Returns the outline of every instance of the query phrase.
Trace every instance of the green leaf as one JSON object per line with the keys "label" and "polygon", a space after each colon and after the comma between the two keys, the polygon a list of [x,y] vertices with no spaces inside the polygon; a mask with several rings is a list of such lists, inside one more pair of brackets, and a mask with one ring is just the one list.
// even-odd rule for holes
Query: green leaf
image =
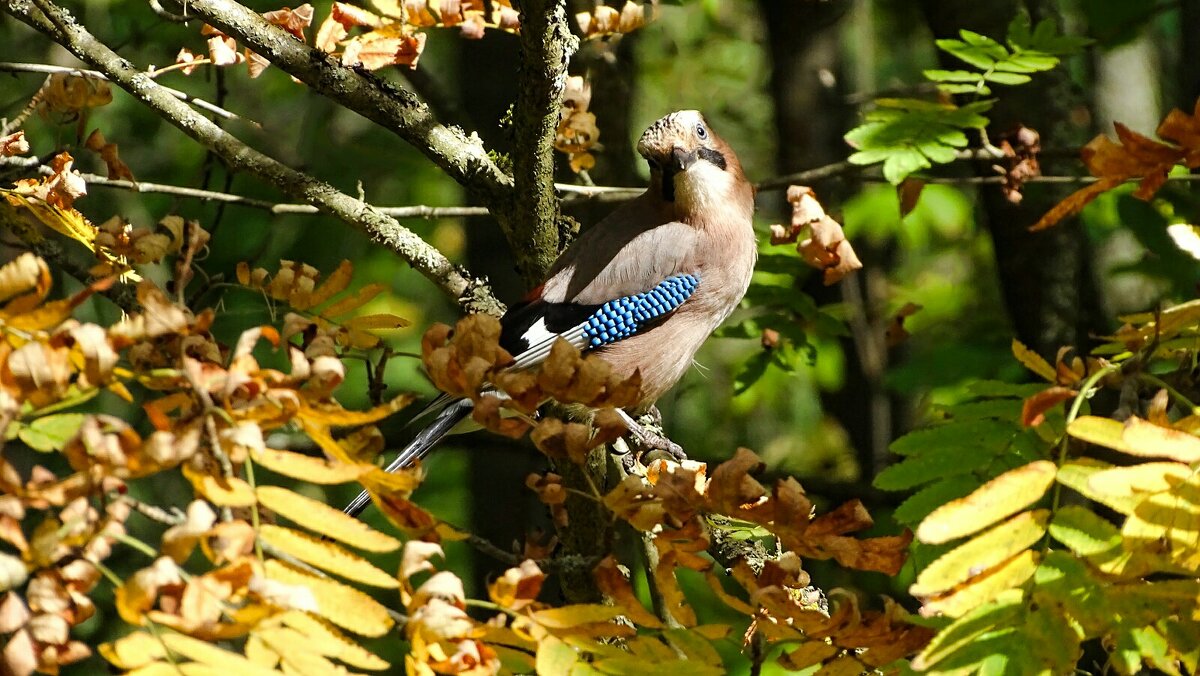
{"label": "green leaf", "polygon": [[1121,536],[1116,526],[1084,507],[1076,505],[1069,505],[1059,509],[1049,527],[1050,535],[1079,556],[1089,557],[1105,553],[1121,546]]}
{"label": "green leaf", "polygon": [[928,168],[935,164],[953,162],[957,156],[956,150],[969,145],[965,130],[985,127],[988,121],[982,114],[991,107],[993,101],[981,101],[959,107],[954,105],[911,99],[878,99],[876,108],[865,115],[865,123],[849,131],[845,136],[846,142],[858,150],[848,159],[852,164],[867,165],[882,162],[884,175],[890,183],[898,184],[915,171]]}
{"label": "green leaf", "polygon": [[1045,388],[1044,384],[1016,384],[993,380],[981,380],[967,384],[967,391],[974,397],[1009,397],[1023,399],[1035,394]]}
{"label": "green leaf", "polygon": [[936,41],[937,47],[942,50],[971,65],[984,70],[991,69],[998,60],[1006,58],[1010,53],[1004,46],[988,37],[964,29],[959,32],[963,40],[942,39]]}
{"label": "green leaf", "polygon": [[43,452],[61,451],[67,441],[76,435],[85,417],[82,413],[66,413],[41,417],[20,428],[17,436],[30,448]]}
{"label": "green leaf", "polygon": [[905,490],[924,484],[934,479],[965,474],[985,468],[1001,448],[993,449],[993,453],[981,452],[977,449],[964,450],[962,446],[944,446],[929,449],[924,452],[907,458],[896,464],[889,466],[877,475],[873,482],[874,486],[882,490],[892,491]]}
{"label": "green leaf", "polygon": [[746,392],[765,374],[767,367],[771,362],[771,353],[766,350],[760,350],[744,362],[734,376],[734,395],[738,396]]}
{"label": "green leaf", "polygon": [[[1077,53],[1084,47],[1094,42],[1090,38],[1060,35],[1054,22],[1051,18],[1041,20],[1031,32],[1029,16],[1022,11],[1009,23],[1006,41],[1014,53],[1039,52],[1045,55],[1058,56],[1065,56]],[[1132,7],[1139,4],[1117,0],[1116,4]],[[1093,25],[1089,20],[1089,28]]]}
{"label": "green leaf", "polygon": [[964,474],[940,479],[924,487],[903,501],[893,512],[893,518],[900,523],[913,527],[940,505],[967,495],[982,484],[982,479],[968,474]]}
{"label": "green leaf", "polygon": [[1011,422],[1019,419],[1023,406],[1023,401],[1019,399],[1002,398],[966,402],[939,408],[951,420],[961,422],[971,420],[994,419],[1002,421]]}
{"label": "green leaf", "polygon": [[913,431],[894,441],[889,447],[892,452],[901,455],[914,455],[936,447],[952,446],[965,450],[992,449],[992,453],[998,452],[1010,443],[1019,430],[1015,424],[986,419],[957,422],[950,422]]}
{"label": "green leaf", "polygon": [[897,186],[909,175],[921,169],[929,168],[932,166],[926,155],[916,150],[908,149],[900,149],[888,156],[884,163],[883,172],[885,179]]}
{"label": "green leaf", "polygon": [[950,70],[930,69],[922,72],[926,78],[936,82],[949,83],[979,83],[982,79],[982,74],[973,71],[959,70]]}
{"label": "green leaf", "polygon": [[1003,72],[1001,69],[984,74],[983,78],[989,82],[1007,85],[1020,85],[1032,81],[1028,75],[1014,72]]}
{"label": "green leaf", "polygon": [[1024,607],[1022,593],[1018,590],[1011,590],[1002,594],[994,600],[964,615],[936,635],[918,657],[919,669],[926,670],[962,649],[979,643],[984,639],[1012,631],[1004,628],[1018,619]]}
{"label": "green leaf", "polygon": [[980,82],[976,84],[940,83],[937,86],[939,91],[949,94],[955,95],[964,94],[972,94],[987,95],[991,94],[991,89],[983,84],[983,78],[979,77]]}

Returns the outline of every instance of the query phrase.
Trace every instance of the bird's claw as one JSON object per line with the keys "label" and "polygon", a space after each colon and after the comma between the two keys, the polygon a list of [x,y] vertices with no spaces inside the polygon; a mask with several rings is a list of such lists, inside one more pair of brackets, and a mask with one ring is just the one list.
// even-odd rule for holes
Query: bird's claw
{"label": "bird's claw", "polygon": [[637,445],[642,449],[646,460],[654,460],[655,451],[667,454],[673,460],[679,463],[688,458],[681,446],[666,437],[647,427],[639,425],[635,428],[631,428],[630,433]]}

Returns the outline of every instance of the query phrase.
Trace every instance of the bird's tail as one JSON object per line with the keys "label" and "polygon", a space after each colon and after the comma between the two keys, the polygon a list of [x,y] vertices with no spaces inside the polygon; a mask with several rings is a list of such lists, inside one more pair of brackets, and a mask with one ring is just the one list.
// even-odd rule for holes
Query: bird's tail
{"label": "bird's tail", "polygon": [[[385,469],[390,473],[408,467],[427,456],[434,448],[436,444],[473,410],[475,404],[469,399],[459,399],[446,406],[434,417],[433,421],[414,438]],[[365,490],[344,508],[343,512],[353,517],[359,515],[371,501],[369,494]]]}

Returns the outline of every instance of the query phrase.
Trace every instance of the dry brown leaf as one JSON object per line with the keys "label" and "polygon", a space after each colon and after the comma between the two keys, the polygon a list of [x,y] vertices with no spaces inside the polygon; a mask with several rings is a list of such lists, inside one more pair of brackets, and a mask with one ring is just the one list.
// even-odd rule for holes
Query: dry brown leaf
{"label": "dry brown leaf", "polygon": [[24,131],[20,130],[4,136],[0,136],[0,157],[8,157],[25,154],[30,151],[30,146],[25,136]]}
{"label": "dry brown leaf", "polygon": [[846,238],[840,225],[826,214],[811,188],[792,185],[787,192],[787,199],[792,204],[793,210],[790,226],[771,225],[771,244],[779,244],[799,241],[797,248],[806,263],[824,271],[824,284],[829,285],[837,282],[851,272],[861,268],[862,264]]}
{"label": "dry brown leaf", "polygon": [[1044,422],[1046,412],[1055,406],[1078,396],[1078,391],[1060,386],[1053,386],[1037,393],[1025,399],[1022,407],[1021,424],[1027,427],[1034,427]]}
{"label": "dry brown leaf", "polygon": [[301,41],[305,41],[304,30],[312,23],[314,12],[312,5],[307,3],[291,9],[287,8],[263,13],[263,17],[267,22],[280,27]]}
{"label": "dry brown leaf", "polygon": [[427,38],[424,33],[405,34],[389,29],[380,29],[351,39],[346,45],[342,57],[342,64],[348,66],[360,65],[369,70],[374,70],[393,65],[406,65],[415,70]]}
{"label": "dry brown leaf", "polygon": [[1076,213],[1101,194],[1131,179],[1140,178],[1139,187],[1132,193],[1140,199],[1149,200],[1165,183],[1169,171],[1178,164],[1194,169],[1200,166],[1200,136],[1195,132],[1200,126],[1200,98],[1191,116],[1175,108],[1158,128],[1158,135],[1180,145],[1168,145],[1138,134],[1119,122],[1114,124],[1119,143],[1115,143],[1105,135],[1098,135],[1083,148],[1081,156],[1090,173],[1100,180],[1077,191],[1056,205],[1029,229],[1033,231],[1045,229]]}

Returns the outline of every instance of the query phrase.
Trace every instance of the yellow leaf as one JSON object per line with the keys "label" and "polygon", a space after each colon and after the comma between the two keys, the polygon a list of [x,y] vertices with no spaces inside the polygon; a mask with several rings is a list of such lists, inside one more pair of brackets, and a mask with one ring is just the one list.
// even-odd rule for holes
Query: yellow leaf
{"label": "yellow leaf", "polygon": [[410,322],[398,316],[387,313],[378,313],[374,314],[360,315],[343,322],[343,326],[352,330],[379,330],[403,328],[410,325]]}
{"label": "yellow leaf", "polygon": [[249,286],[251,282],[251,271],[248,263],[243,261],[239,261],[236,266],[236,278],[239,284],[243,286]]}
{"label": "yellow leaf", "polygon": [[324,317],[331,318],[351,312],[362,306],[384,291],[387,287],[378,283],[373,283],[364,286],[354,293],[335,302],[323,310],[320,314]]}
{"label": "yellow leaf", "polygon": [[1029,370],[1051,383],[1056,382],[1056,371],[1043,357],[1016,339],[1013,339],[1011,346],[1012,352],[1015,358]]}
{"label": "yellow leaf", "polygon": [[619,607],[594,604],[579,604],[536,611],[531,614],[531,618],[539,624],[552,629],[561,629],[586,624],[609,621],[621,615],[622,611]]}
{"label": "yellow leaf", "polygon": [[353,264],[348,260],[343,260],[337,269],[326,278],[312,293],[310,300],[313,306],[318,305],[328,300],[345,289],[351,280],[353,272]]}
{"label": "yellow leaf", "polygon": [[272,670],[263,668],[239,654],[224,650],[212,644],[181,634],[170,632],[164,632],[161,637],[163,643],[173,652],[206,666],[214,668],[228,676],[279,676]]}
{"label": "yellow leaf", "polygon": [[301,410],[297,415],[303,423],[337,427],[359,426],[373,423],[389,416],[405,407],[412,402],[415,397],[411,394],[401,394],[389,401],[366,411],[351,411],[336,405],[313,406],[308,402],[302,400]]}
{"label": "yellow leaf", "polygon": [[1170,462],[1152,462],[1126,467],[1116,467],[1095,472],[1088,480],[1088,485],[1092,490],[1116,498],[1142,498],[1145,494],[1165,491],[1186,481],[1194,471],[1186,465]]}
{"label": "yellow leaf", "polygon": [[1123,439],[1124,426],[1121,422],[1107,418],[1092,416],[1081,416],[1070,422],[1067,428],[1068,435],[1084,441],[1127,453],[1132,453]]}
{"label": "yellow leaf", "polygon": [[1025,508],[1041,498],[1054,481],[1057,469],[1054,463],[1042,460],[1031,463],[1005,473],[988,482],[967,496],[942,505],[924,519],[917,529],[917,539],[929,544],[939,544],[977,532]]}
{"label": "yellow leaf", "polygon": [[1058,472],[1057,481],[1088,498],[1101,503],[1122,514],[1132,514],[1142,496],[1127,495],[1123,496],[1097,491],[1091,487],[1091,478],[1102,472],[1114,469],[1113,465],[1090,458],[1079,458],[1063,465]]}
{"label": "yellow leaf", "polygon": [[99,648],[100,654],[109,662],[119,669],[130,670],[152,663],[165,657],[166,652],[162,642],[145,631],[135,631],[113,642],[101,644]]}
{"label": "yellow leaf", "polygon": [[187,672],[184,671],[184,667],[191,666],[201,666],[194,663],[188,663],[184,665],[177,665],[166,662],[155,662],[143,666],[125,673],[125,676],[187,676]]}
{"label": "yellow leaf", "polygon": [[286,489],[273,486],[259,486],[256,492],[262,505],[304,527],[349,545],[372,552],[387,552],[397,550],[401,544],[397,539],[373,529],[363,522],[321,502]]}
{"label": "yellow leaf", "polygon": [[1159,553],[1191,572],[1200,566],[1200,483],[1193,472],[1185,482],[1179,483],[1170,490],[1153,494],[1143,500],[1125,522],[1122,531],[1126,546],[1132,550],[1145,549],[1153,553]]}
{"label": "yellow leaf", "polygon": [[1029,579],[1037,569],[1039,554],[1032,550],[1025,550],[990,570],[985,571],[966,585],[949,593],[928,601],[921,607],[921,614],[927,616],[940,614],[957,618],[994,599],[1006,591],[1017,587]]}
{"label": "yellow leaf", "polygon": [[12,297],[32,291],[39,300],[48,292],[52,285],[53,281],[46,263],[40,258],[31,253],[24,253],[0,267],[0,301],[6,301]]}
{"label": "yellow leaf", "polygon": [[947,591],[965,582],[971,578],[998,565],[1037,542],[1045,533],[1049,515],[1048,509],[1024,512],[980,535],[940,557],[924,569],[908,591],[915,596],[929,596]]}
{"label": "yellow leaf", "polygon": [[4,193],[10,196],[10,202],[24,207],[39,221],[48,227],[83,244],[90,250],[94,250],[97,228],[75,209],[64,209],[29,195],[23,195],[7,189],[0,189],[0,193]]}
{"label": "yellow leaf", "polygon": [[327,460],[321,458],[288,451],[269,449],[251,450],[251,455],[254,461],[274,472],[310,483],[329,485],[344,483],[357,479],[363,472],[376,468],[371,465],[347,463]]}
{"label": "yellow leaf", "polygon": [[395,472],[387,472],[379,468],[373,468],[372,471],[366,472],[359,478],[364,487],[376,493],[391,495],[408,495],[420,485],[419,473],[412,468]]}
{"label": "yellow leaf", "polygon": [[196,492],[215,504],[220,506],[235,507],[250,507],[256,503],[254,491],[247,482],[237,477],[223,478],[218,478],[195,469],[185,462],[182,466],[184,476],[191,482]]}
{"label": "yellow leaf", "polygon": [[337,667],[322,655],[320,651],[308,641],[306,636],[296,630],[286,627],[276,626],[262,629],[257,634],[271,649],[279,654],[282,660],[285,673],[291,672],[307,676],[322,676],[338,672]]}
{"label": "yellow leaf", "polygon": [[272,546],[310,565],[358,582],[385,588],[399,588],[399,583],[396,578],[377,568],[366,560],[332,543],[310,535],[271,524],[262,524],[259,530],[260,539]]}
{"label": "yellow leaf", "polygon": [[1200,462],[1200,438],[1172,428],[1162,427],[1136,417],[1131,417],[1124,425],[1122,439],[1129,450],[1124,452],[1139,456],[1162,457],[1188,464]]}
{"label": "yellow leaf", "polygon": [[571,674],[574,666],[578,664],[580,656],[573,648],[552,635],[546,637],[539,643],[536,658],[536,667],[538,676],[551,676],[557,674]]}
{"label": "yellow leaf", "polygon": [[252,633],[247,640],[244,647],[244,651],[247,658],[254,663],[269,669],[274,669],[279,663],[280,658],[279,654],[272,649],[258,636]]}
{"label": "yellow leaf", "polygon": [[393,627],[393,621],[385,608],[366,594],[331,579],[319,577],[301,571],[285,563],[272,559],[263,563],[268,578],[290,585],[300,585],[309,588],[317,602],[320,615],[343,629],[365,636],[382,636]]}
{"label": "yellow leaf", "polygon": [[325,655],[354,667],[371,670],[383,670],[390,666],[388,662],[363,648],[322,620],[300,611],[290,611],[278,617],[284,624],[304,634],[309,642]]}

